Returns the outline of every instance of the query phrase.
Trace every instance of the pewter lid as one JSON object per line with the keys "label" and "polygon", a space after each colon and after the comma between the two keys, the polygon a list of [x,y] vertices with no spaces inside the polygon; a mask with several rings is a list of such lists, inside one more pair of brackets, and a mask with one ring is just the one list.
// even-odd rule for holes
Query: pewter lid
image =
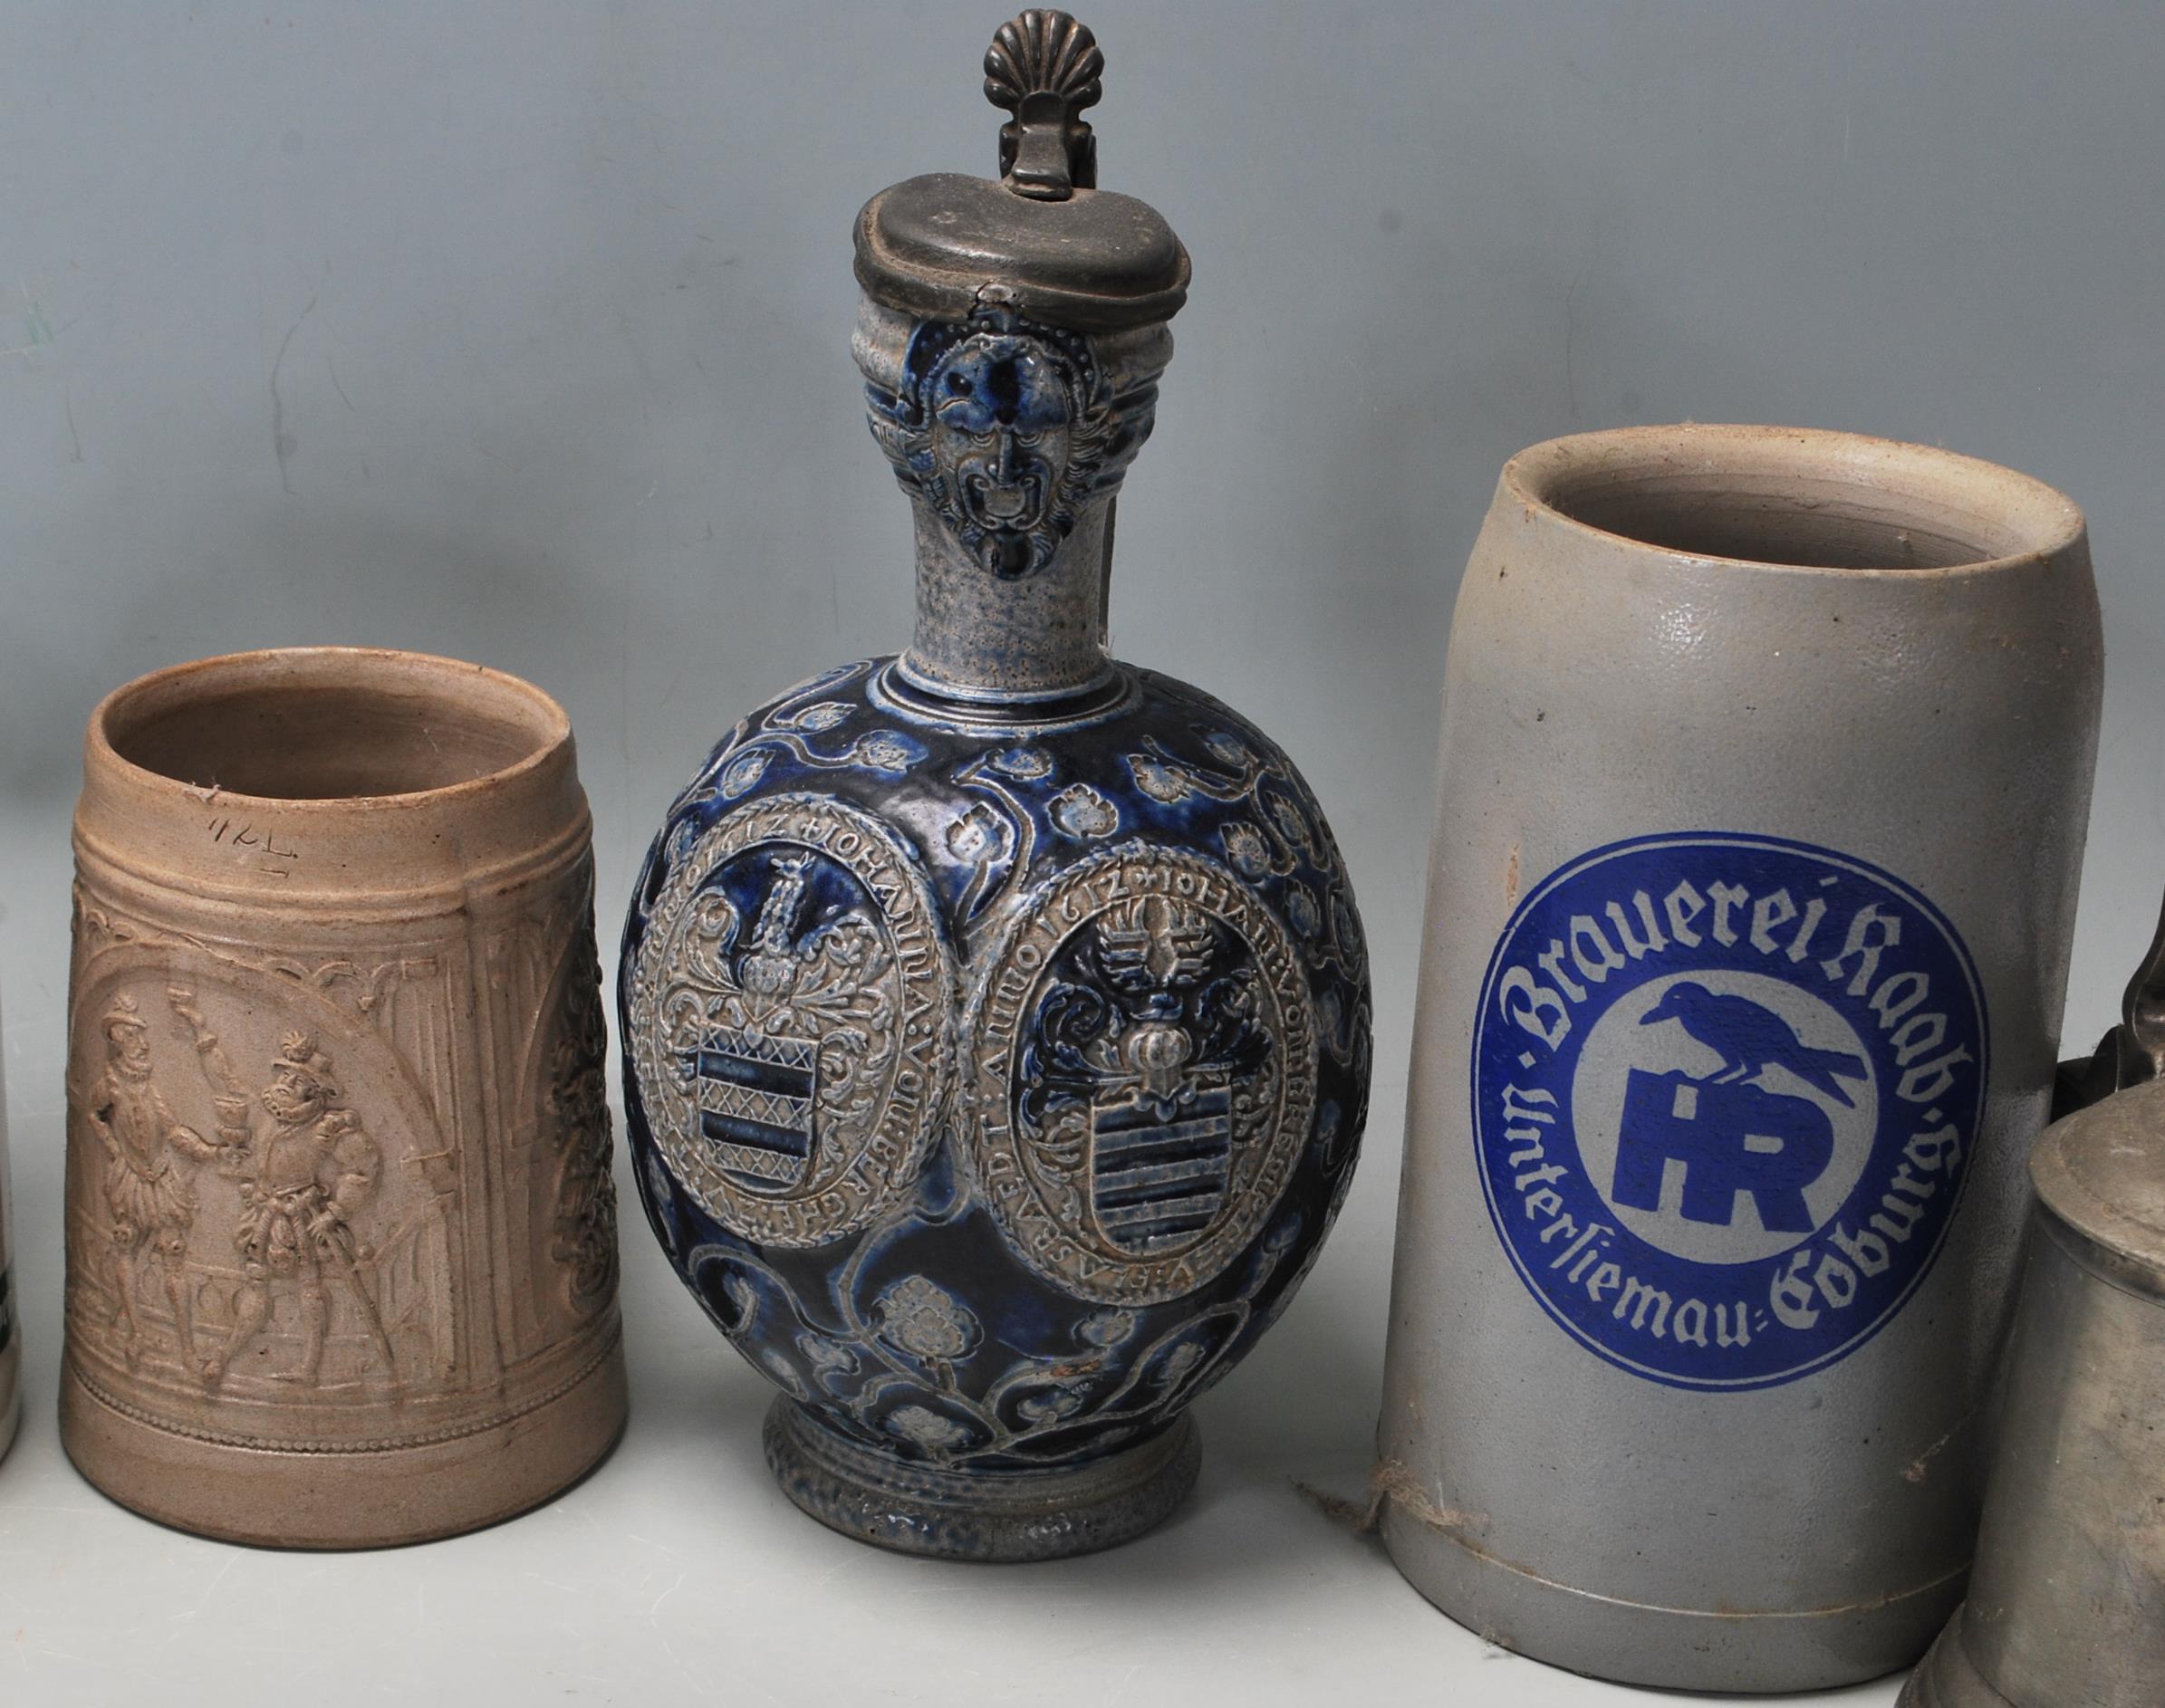
{"label": "pewter lid", "polygon": [[1000,179],[942,172],[911,178],[875,195],[857,218],[855,271],[861,285],[876,300],[920,318],[960,320],[990,302],[1003,302],[1034,321],[1085,331],[1103,331],[1167,320],[1183,304],[1190,273],[1188,255],[1161,216],[1140,200],[1096,188],[1095,138],[1080,115],[1101,98],[1103,60],[1091,32],[1064,12],[1031,9],[1001,27],[985,58],[986,98],[1013,116],[1000,130]]}
{"label": "pewter lid", "polygon": [[2086,1256],[2112,1281],[2145,1292],[2165,1296],[2165,1080],[2154,1080],[2117,1093],[2051,1126],[2033,1154],[2030,1172],[2040,1200],[2054,1217],[2095,1249]]}

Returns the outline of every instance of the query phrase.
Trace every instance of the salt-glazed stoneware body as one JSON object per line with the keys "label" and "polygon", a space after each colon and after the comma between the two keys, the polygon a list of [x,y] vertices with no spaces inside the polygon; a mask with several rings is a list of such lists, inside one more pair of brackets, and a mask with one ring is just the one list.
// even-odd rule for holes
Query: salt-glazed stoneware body
{"label": "salt-glazed stoneware body", "polygon": [[1246,721],[1193,686],[1108,660],[1102,640],[1112,493],[1148,429],[1188,262],[1157,215],[1083,178],[1098,56],[1087,33],[1058,14],[1029,14],[1003,31],[987,62],[988,90],[1028,115],[1004,149],[1005,180],[919,178],[875,197],[858,227],[864,302],[855,342],[873,424],[915,508],[919,609],[909,651],[828,672],[770,702],[732,730],[669,811],[632,898],[621,967],[629,1129],[650,1220],[679,1272],[733,1343],[783,1390],[766,1425],[767,1458],[792,1500],[844,1533],[914,1552],[1007,1560],[1072,1554],[1128,1540],[1167,1515],[1194,1480],[1198,1451],[1187,1407],[1254,1344],[1311,1263],[1349,1182],[1365,1111],[1370,1008],[1364,948],[1347,875],[1313,795],[1284,752]]}
{"label": "salt-glazed stoneware body", "polygon": [[236,1540],[302,1549],[382,1545],[449,1534],[531,1508],[588,1470],[616,1439],[626,1414],[588,811],[562,708],[529,685],[472,665],[392,651],[297,648],[216,658],[148,676],[111,695],[91,717],[74,838],[77,868],[69,1035],[63,1444],[82,1472],[113,1498],[170,1524]]}
{"label": "salt-glazed stoneware body", "polygon": [[4,1091],[0,1091],[0,1456],[4,1456],[14,1439],[19,1423],[22,1402],[20,1313],[14,1290],[11,1233],[10,1185]]}
{"label": "salt-glazed stoneware body", "polygon": [[1536,1658],[1631,1683],[1706,1690],[1801,1690],[1873,1676],[1913,1661],[1960,1598],[1977,1513],[1985,1381],[2001,1339],[2025,1195],[2023,1160],[2047,1112],[2099,720],[2102,642],[2083,522],[2072,502],[2020,475],[1935,450],[1824,432],[1698,426],[1592,434],[1534,447],[1508,465],[1463,581],[1450,640],[1380,1448],[1387,1545],[1410,1580],[1459,1621]]}

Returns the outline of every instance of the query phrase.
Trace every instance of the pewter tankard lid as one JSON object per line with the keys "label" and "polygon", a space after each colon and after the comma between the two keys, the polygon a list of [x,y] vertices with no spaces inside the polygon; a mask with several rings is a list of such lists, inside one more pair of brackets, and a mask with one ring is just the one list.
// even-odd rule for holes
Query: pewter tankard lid
{"label": "pewter tankard lid", "polygon": [[949,172],[915,177],[875,195],[857,218],[855,273],[873,299],[919,318],[961,320],[991,302],[1004,302],[1032,320],[1083,331],[1108,331],[1169,319],[1184,302],[1191,270],[1188,255],[1161,215],[1140,199],[1097,189],[1095,137],[1080,115],[1101,99],[1103,60],[1091,31],[1063,11],[1031,9],[1001,27],[985,58],[986,98],[1012,116],[1000,130],[998,180]]}
{"label": "pewter tankard lid", "polygon": [[2074,1256],[2102,1278],[2127,1289],[2165,1300],[2165,1080],[2151,1080],[2066,1117],[2050,1127],[2032,1155],[2031,1172],[2040,1204],[2056,1226],[2075,1235]]}

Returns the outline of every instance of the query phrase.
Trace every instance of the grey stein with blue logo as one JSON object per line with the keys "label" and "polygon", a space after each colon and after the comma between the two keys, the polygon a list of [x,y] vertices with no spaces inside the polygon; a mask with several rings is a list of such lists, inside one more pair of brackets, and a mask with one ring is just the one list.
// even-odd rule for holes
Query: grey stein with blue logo
{"label": "grey stein with blue logo", "polygon": [[1977,1527],[1989,1376],[2004,1334],[2025,1196],[2023,1162],[2048,1109],[2097,730],[2101,635],[2080,512],[2033,480],[1938,450],[1801,429],[1689,426],[1590,434],[1535,447],[1508,465],[1461,587],[1447,661],[1439,775],[1379,1451],[1386,1542],[1405,1576],[1444,1611],[1512,1650],[1630,1684],[1728,1692],[1825,1688],[1913,1662],[1962,1596]]}

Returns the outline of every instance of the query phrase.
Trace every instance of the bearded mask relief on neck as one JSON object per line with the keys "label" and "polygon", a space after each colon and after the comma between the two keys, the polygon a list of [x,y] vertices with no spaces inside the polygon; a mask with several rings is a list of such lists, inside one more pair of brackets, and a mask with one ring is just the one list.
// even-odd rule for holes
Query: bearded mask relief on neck
{"label": "bearded mask relief on neck", "polygon": [[900,394],[872,390],[873,430],[904,485],[923,497],[973,560],[1000,580],[1019,580],[1044,567],[1073,530],[1081,504],[1112,484],[1148,432],[1150,397],[1122,409],[1110,396],[1085,336],[1029,322],[1004,305],[981,309],[966,321],[925,321],[912,336]]}

